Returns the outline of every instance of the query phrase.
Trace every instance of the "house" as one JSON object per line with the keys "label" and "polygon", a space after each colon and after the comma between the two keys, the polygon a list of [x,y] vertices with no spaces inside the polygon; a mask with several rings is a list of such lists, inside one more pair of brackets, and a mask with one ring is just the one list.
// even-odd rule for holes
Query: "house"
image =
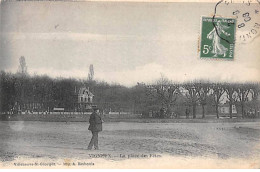
{"label": "house", "polygon": [[77,105],[76,105],[79,111],[85,111],[91,109],[91,108],[93,101],[94,95],[90,92],[89,88],[83,87],[81,87],[78,92],[77,97]]}
{"label": "house", "polygon": [[[230,107],[228,103],[224,103],[226,104],[221,104],[218,108],[219,113],[222,114],[229,114],[229,109]],[[232,114],[237,114],[237,110],[235,105],[232,105]]]}
{"label": "house", "polygon": [[225,104],[220,105],[218,108],[219,113],[222,114],[229,114],[229,105],[225,103]]}

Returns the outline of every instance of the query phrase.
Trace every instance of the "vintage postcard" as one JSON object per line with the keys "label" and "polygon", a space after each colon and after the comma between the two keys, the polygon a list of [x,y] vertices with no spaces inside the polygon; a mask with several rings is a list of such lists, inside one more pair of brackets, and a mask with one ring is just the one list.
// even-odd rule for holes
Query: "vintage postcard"
{"label": "vintage postcard", "polygon": [[36,1],[2,0],[0,7],[0,169],[14,168],[19,169],[29,168],[44,169],[54,168],[65,169],[83,168],[88,169],[130,169],[191,169],[195,168],[222,169],[260,168],[260,12],[260,0],[220,0],[160,1],[139,0],[119,1]]}

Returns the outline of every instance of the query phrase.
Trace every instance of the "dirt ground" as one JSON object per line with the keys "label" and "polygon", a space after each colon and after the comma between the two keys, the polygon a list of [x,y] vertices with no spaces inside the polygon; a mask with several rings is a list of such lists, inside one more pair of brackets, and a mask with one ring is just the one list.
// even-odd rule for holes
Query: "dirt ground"
{"label": "dirt ground", "polygon": [[44,122],[22,121],[0,121],[0,161],[12,161],[21,156],[25,156],[31,158],[49,158],[53,159],[60,158],[70,158],[83,159],[100,158],[100,157],[119,161],[123,158],[119,156],[126,155],[126,158],[137,155],[146,154],[148,155],[152,153],[156,156],[160,156],[169,155],[175,157],[201,157],[203,158],[212,157],[220,159],[237,158],[247,159],[254,157],[260,157],[260,122],[213,123],[142,123],[120,122],[107,122],[103,124],[103,130],[99,135],[99,144],[100,150],[87,150],[87,146],[91,138],[91,134],[88,130],[88,123],[84,122]]}

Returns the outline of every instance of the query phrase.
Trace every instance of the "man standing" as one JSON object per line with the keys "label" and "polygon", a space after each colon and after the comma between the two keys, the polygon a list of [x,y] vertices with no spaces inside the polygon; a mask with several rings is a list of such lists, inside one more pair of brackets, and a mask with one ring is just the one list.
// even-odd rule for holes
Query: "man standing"
{"label": "man standing", "polygon": [[92,133],[92,137],[90,142],[88,146],[88,150],[91,150],[94,144],[94,149],[97,150],[98,150],[98,132],[102,131],[102,121],[98,108],[94,107],[93,109],[93,113],[91,115],[89,119],[89,123],[90,123],[88,130],[90,130]]}

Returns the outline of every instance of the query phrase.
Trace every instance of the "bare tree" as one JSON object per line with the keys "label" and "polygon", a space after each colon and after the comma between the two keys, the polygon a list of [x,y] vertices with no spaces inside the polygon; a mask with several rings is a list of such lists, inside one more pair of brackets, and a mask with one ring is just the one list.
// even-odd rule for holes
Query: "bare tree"
{"label": "bare tree", "polygon": [[27,69],[26,61],[24,56],[22,56],[19,58],[19,62],[18,73],[20,76],[21,77],[19,83],[20,87],[19,92],[20,90],[20,97],[18,98],[19,100],[17,102],[19,107],[23,106],[25,97],[25,92],[24,94],[25,90],[24,86],[25,84],[25,78],[28,76]]}
{"label": "bare tree", "polygon": [[27,73],[27,67],[26,63],[25,58],[26,57],[22,56],[19,58],[19,62],[18,73],[22,73],[20,74],[26,75]]}
{"label": "bare tree", "polygon": [[94,68],[92,63],[89,67],[88,80],[91,81],[94,79]]}
{"label": "bare tree", "polygon": [[195,83],[195,88],[197,92],[198,100],[202,108],[202,118],[205,118],[205,107],[207,103],[208,94],[209,94],[211,87],[210,89],[210,84],[202,81],[200,83],[199,81],[196,85]]}
{"label": "bare tree", "polygon": [[212,84],[212,87],[214,98],[215,107],[217,118],[219,118],[219,112],[218,108],[221,101],[221,99],[223,95],[225,92],[225,90],[222,84],[218,83],[214,84]]}
{"label": "bare tree", "polygon": [[147,86],[149,95],[150,95],[156,98],[161,105],[162,107],[166,108],[168,116],[171,112],[171,108],[175,103],[177,99],[179,92],[179,84],[173,83],[166,78],[162,76],[156,83],[155,85],[149,85]]}
{"label": "bare tree", "polygon": [[183,84],[183,86],[186,90],[186,91],[185,95],[188,101],[188,104],[191,104],[192,108],[193,119],[194,118],[196,118],[196,110],[197,102],[199,101],[198,94],[197,89],[198,91],[197,85],[198,84],[194,82],[191,82]]}
{"label": "bare tree", "polygon": [[242,118],[246,117],[245,116],[245,102],[249,101],[248,100],[248,95],[250,92],[250,85],[248,84],[238,84],[238,86],[236,88],[237,95],[238,97],[238,101],[240,102],[242,114]]}
{"label": "bare tree", "polygon": [[258,83],[253,83],[255,84],[251,84],[250,87],[250,92],[252,96],[253,106],[254,106],[255,114],[257,114],[257,109],[259,108],[259,104],[258,97],[260,93],[260,84]]}

